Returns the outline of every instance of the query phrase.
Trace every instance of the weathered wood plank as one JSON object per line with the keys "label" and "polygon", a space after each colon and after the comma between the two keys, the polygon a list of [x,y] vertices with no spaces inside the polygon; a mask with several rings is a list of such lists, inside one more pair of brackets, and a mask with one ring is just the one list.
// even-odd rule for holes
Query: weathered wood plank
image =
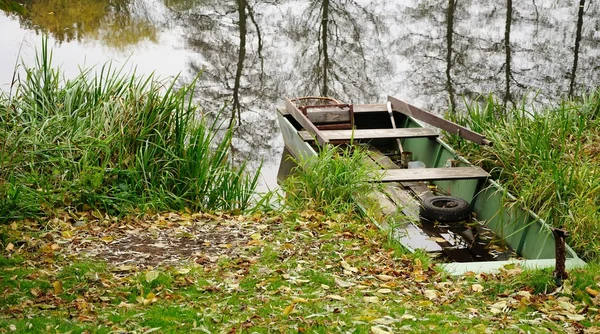
{"label": "weathered wood plank", "polygon": [[317,108],[311,108],[307,109],[307,118],[311,121],[316,124],[331,123],[348,123],[352,121],[350,114],[350,109],[347,107],[321,107]]}
{"label": "weathered wood plank", "polygon": [[398,111],[406,115],[422,121],[449,132],[450,133],[455,134],[481,145],[487,145],[492,146],[492,142],[488,140],[482,135],[431,113],[409,104],[403,101],[390,96],[389,95],[387,100],[391,102],[393,110]]}
{"label": "weathered wood plank", "polygon": [[422,181],[448,180],[455,179],[471,179],[486,178],[490,176],[486,171],[479,167],[453,167],[451,168],[429,168],[407,169],[392,169],[381,172],[383,175],[379,181],[382,182],[399,182]]}
{"label": "weathered wood plank", "polygon": [[387,112],[386,104],[355,104],[354,103],[353,108],[354,113],[360,113],[379,112]]}
{"label": "weathered wood plank", "polygon": [[[354,103],[353,108],[354,113],[361,113],[380,112],[387,112],[386,105],[387,104],[355,104]],[[286,110],[281,110],[282,114],[286,115],[290,113]]]}
{"label": "weathered wood plank", "polygon": [[[370,129],[348,130],[322,130],[320,131],[323,136],[329,140],[347,140],[354,139],[358,140],[371,139],[394,138],[421,138],[425,137],[434,138],[440,136],[434,129],[428,128],[399,128],[397,129]],[[311,134],[305,131],[300,131],[299,134],[305,141],[311,141],[315,139]]]}
{"label": "weathered wood plank", "polygon": [[286,104],[286,109],[289,114],[291,114],[302,127],[316,138],[319,145],[323,146],[328,143],[328,140],[322,136],[319,129],[317,129],[315,125],[299,110],[293,102],[286,98],[285,100]]}

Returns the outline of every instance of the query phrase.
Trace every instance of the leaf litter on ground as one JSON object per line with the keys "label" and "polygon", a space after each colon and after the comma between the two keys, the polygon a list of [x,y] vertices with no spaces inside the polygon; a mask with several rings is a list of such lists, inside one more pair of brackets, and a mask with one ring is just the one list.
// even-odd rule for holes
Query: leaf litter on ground
{"label": "leaf litter on ground", "polygon": [[553,332],[598,332],[598,286],[585,288],[590,298],[588,304],[575,300],[572,290],[535,294],[525,285],[515,287],[510,284],[521,272],[520,268],[509,268],[497,274],[469,274],[462,277],[452,277],[411,255],[400,252],[391,246],[386,236],[367,222],[350,216],[327,217],[320,213],[307,211],[293,217],[268,215],[241,216],[222,214],[168,212],[144,217],[116,218],[92,212],[59,216],[44,222],[25,221],[1,227],[3,258],[1,277],[0,332],[6,327],[12,332],[85,330],[95,332],[197,331],[216,332],[319,331],[334,332],[355,331],[378,333],[405,331],[420,332],[494,332],[500,330],[512,332],[536,332],[543,328]]}

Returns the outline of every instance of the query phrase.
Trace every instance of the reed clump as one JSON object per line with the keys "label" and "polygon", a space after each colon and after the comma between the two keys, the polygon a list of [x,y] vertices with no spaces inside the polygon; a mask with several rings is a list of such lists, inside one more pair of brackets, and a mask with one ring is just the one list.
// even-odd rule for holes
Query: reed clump
{"label": "reed clump", "polygon": [[86,69],[73,79],[62,79],[60,70],[53,68],[51,52],[45,40],[33,66],[24,70],[24,75],[11,94],[5,93],[0,96],[0,222],[47,215],[57,209],[82,210],[93,208],[119,214],[134,210],[239,210],[248,207],[258,177],[246,175],[244,166],[232,166],[228,157],[232,133],[230,129],[217,137],[221,123],[217,121],[209,122],[201,116],[193,101],[194,83],[175,89],[175,82],[159,81],[152,76],[144,77],[123,75],[121,70],[106,65],[94,73]]}
{"label": "reed clump", "polygon": [[323,212],[331,215],[352,213],[355,209],[355,196],[369,193],[377,186],[371,181],[374,177],[374,167],[368,163],[368,155],[365,148],[355,145],[334,146],[328,145],[321,148],[317,155],[301,159],[291,158],[297,166],[282,184],[282,188],[285,193],[285,207],[295,210],[313,210]]}
{"label": "reed clump", "polygon": [[600,260],[600,132],[600,90],[576,100],[564,100],[560,103],[542,110],[537,110],[524,104],[510,109],[505,109],[502,104],[492,97],[466,105],[466,113],[451,116],[455,121],[487,136],[494,143],[494,147],[478,146],[453,136],[448,137],[449,142],[470,160],[480,163],[505,185],[509,190],[517,195],[525,206],[532,209],[553,226],[565,228],[570,232],[569,244],[586,260]]}

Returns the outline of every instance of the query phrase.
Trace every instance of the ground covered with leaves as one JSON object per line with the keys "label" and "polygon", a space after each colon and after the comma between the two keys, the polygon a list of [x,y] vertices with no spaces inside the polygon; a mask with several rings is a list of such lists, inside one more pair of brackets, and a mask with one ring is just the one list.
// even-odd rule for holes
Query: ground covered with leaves
{"label": "ground covered with leaves", "polygon": [[90,212],[83,214],[72,214],[42,222],[24,221],[0,226],[2,253],[0,260],[0,332],[99,333],[201,332],[208,333],[267,332],[354,333],[433,332],[449,333],[542,332],[599,333],[600,277],[588,269],[570,272],[572,278],[559,288],[552,283],[551,270],[528,272],[517,267],[507,268],[496,274],[470,274],[455,278],[436,268],[425,255],[405,253],[383,233],[367,222],[341,215],[331,218],[312,211],[283,217],[270,215],[234,216],[223,214],[166,213],[140,218],[118,219]]}

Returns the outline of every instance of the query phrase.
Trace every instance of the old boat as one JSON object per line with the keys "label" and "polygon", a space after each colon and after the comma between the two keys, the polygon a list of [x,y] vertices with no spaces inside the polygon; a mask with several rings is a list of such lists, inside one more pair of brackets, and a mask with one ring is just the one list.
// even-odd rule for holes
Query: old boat
{"label": "old boat", "polygon": [[[556,266],[554,274],[559,278],[564,275],[564,267],[569,268],[586,265],[566,243],[564,231],[552,228],[533,212],[516,204],[515,198],[490,177],[486,171],[471,164],[440,139],[436,127],[483,145],[492,145],[485,137],[393,97],[389,97],[387,104],[369,104],[355,105],[343,104],[331,98],[307,97],[285,100],[285,106],[276,110],[285,146],[278,177],[282,180],[292,169],[294,162],[317,154],[318,146],[351,142],[367,144],[374,163],[381,167],[381,175],[376,181],[385,182],[384,191],[369,195],[378,202],[381,213],[373,222],[382,228],[390,230],[395,239],[411,251],[421,249],[441,258],[440,265],[453,274],[494,271],[509,264],[517,263],[524,267],[535,268]],[[444,215],[456,214],[451,207],[455,204],[465,203],[469,218],[459,218],[462,222],[444,223]],[[424,215],[423,207],[431,207],[434,211]],[[366,213],[365,205],[358,200],[358,206]],[[432,197],[442,204],[432,203]],[[420,168],[403,168],[409,165]],[[421,126],[422,122],[432,126]],[[297,159],[287,159],[291,155]]]}

